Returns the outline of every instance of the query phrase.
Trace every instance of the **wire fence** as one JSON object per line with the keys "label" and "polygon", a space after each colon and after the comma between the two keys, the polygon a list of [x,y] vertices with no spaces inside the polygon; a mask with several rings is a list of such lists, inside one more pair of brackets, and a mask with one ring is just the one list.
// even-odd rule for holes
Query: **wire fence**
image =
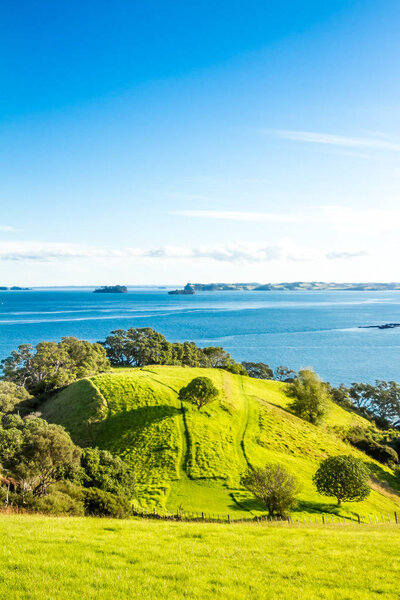
{"label": "wire fence", "polygon": [[187,522],[210,523],[222,523],[229,524],[242,523],[265,524],[278,523],[292,525],[309,525],[313,524],[326,525],[346,525],[350,524],[369,525],[379,525],[400,524],[400,515],[396,512],[391,514],[388,512],[376,514],[341,516],[333,514],[325,513],[310,515],[291,515],[284,517],[261,515],[252,516],[220,515],[211,514],[204,512],[198,513],[179,510],[175,512],[170,512],[166,509],[160,511],[155,508],[151,510],[133,506],[133,515],[143,518]]}

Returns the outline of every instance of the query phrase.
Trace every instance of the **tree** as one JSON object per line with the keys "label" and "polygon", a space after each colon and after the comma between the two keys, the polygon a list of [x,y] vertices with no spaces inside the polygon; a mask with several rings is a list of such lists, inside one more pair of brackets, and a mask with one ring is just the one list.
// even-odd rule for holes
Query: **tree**
{"label": "tree", "polygon": [[246,370],[249,376],[253,378],[264,379],[273,379],[274,375],[272,370],[269,365],[261,362],[256,363],[254,362],[243,362],[242,365]]}
{"label": "tree", "polygon": [[275,376],[276,380],[281,381],[285,381],[285,382],[289,381],[293,379],[295,375],[295,371],[285,366],[280,366],[276,367],[275,372]]}
{"label": "tree", "polygon": [[35,353],[31,345],[23,344],[13,351],[10,356],[1,361],[4,380],[25,388],[33,394],[42,394],[67,385],[80,378],[106,371],[110,367],[104,348],[99,344],[94,344],[71,337],[65,337],[59,342],[41,342],[36,346]]}
{"label": "tree", "polygon": [[208,377],[197,377],[179,391],[179,399],[182,401],[190,402],[196,405],[199,410],[205,405],[215,400],[218,395],[218,390],[213,383]]}
{"label": "tree", "polygon": [[321,381],[317,374],[312,369],[301,369],[292,384],[288,384],[286,391],[287,395],[293,399],[290,407],[296,415],[314,424],[319,423],[327,413],[330,396],[325,383]]}
{"label": "tree", "polygon": [[333,387],[329,384],[326,384],[329,393],[333,401],[340,406],[346,409],[354,410],[354,405],[352,401],[350,396],[350,392],[349,388],[342,383],[337,388]]}
{"label": "tree", "polygon": [[313,481],[319,493],[324,495],[336,497],[339,506],[344,501],[362,501],[370,494],[370,487],[368,483],[369,473],[368,469],[360,459],[349,455],[340,455],[325,459],[320,465],[313,477]]}
{"label": "tree", "polygon": [[120,458],[113,456],[110,452],[96,448],[87,448],[82,451],[81,460],[81,465],[82,469],[81,480],[83,486],[89,488],[97,488],[107,492],[125,496],[129,499],[135,497],[136,487],[136,479],[134,469]]}
{"label": "tree", "polygon": [[112,365],[117,366],[136,366],[140,367],[152,364],[168,364],[170,345],[164,336],[151,328],[131,328],[125,331],[120,329],[111,332],[111,333],[102,344]]}
{"label": "tree", "polygon": [[175,364],[180,366],[199,367],[210,367],[211,365],[209,359],[204,353],[202,349],[197,346],[194,342],[186,342],[180,343],[175,343],[169,344],[168,364]]}
{"label": "tree", "polygon": [[296,496],[300,490],[300,488],[296,478],[291,474],[281,465],[272,463],[267,463],[264,468],[259,468],[249,471],[242,480],[243,485],[250,491],[266,506],[270,516],[285,516],[288,511],[293,507],[296,501]]}
{"label": "tree", "polygon": [[400,419],[400,385],[393,381],[376,380],[375,385],[359,383],[353,383],[349,390],[349,395],[356,407],[361,411],[366,411],[374,416],[380,426],[387,427],[392,424],[397,425]]}
{"label": "tree", "polygon": [[230,364],[224,367],[224,370],[236,375],[248,376],[248,373],[244,366],[240,363],[236,363],[236,362],[232,360]]}
{"label": "tree", "polygon": [[206,347],[202,349],[203,353],[207,357],[212,368],[224,368],[228,366],[232,363],[232,359],[229,353],[221,347],[217,347],[211,346],[210,347]]}
{"label": "tree", "polygon": [[25,388],[15,384],[16,383],[5,381],[0,381],[0,413],[4,413],[19,412],[24,413],[29,411],[34,405],[34,399]]}
{"label": "tree", "polygon": [[62,478],[65,469],[70,469],[79,465],[80,451],[73,443],[68,433],[59,425],[49,424],[42,419],[34,418],[23,419],[16,415],[6,415],[1,419],[0,434],[0,466],[17,481],[23,500],[28,491],[34,496],[40,496],[44,494],[49,485]]}

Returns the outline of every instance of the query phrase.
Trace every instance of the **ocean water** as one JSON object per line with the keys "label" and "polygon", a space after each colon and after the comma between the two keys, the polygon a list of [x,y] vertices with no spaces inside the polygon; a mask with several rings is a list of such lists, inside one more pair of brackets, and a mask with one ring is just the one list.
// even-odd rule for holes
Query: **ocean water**
{"label": "ocean water", "polygon": [[232,291],[198,293],[193,296],[169,296],[164,289],[130,289],[127,294],[93,294],[91,289],[0,292],[0,358],[4,358],[21,343],[35,344],[43,340],[58,340],[63,336],[74,336],[92,341],[103,340],[112,329],[150,326],[164,334],[171,341],[194,341],[200,345],[222,345],[238,361],[246,360],[267,362],[273,367],[282,364],[295,369],[310,365],[326,380],[336,384],[357,381],[371,382],[377,379],[391,379],[400,381],[400,328],[391,330],[363,329],[358,327],[400,321],[400,291],[380,292],[249,292]]}

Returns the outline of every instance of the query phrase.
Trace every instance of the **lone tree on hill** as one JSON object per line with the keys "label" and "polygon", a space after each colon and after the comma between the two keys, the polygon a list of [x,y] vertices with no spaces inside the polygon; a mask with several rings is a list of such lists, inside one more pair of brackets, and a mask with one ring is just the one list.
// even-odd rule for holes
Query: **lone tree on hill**
{"label": "lone tree on hill", "polygon": [[368,469],[361,459],[348,455],[340,455],[325,459],[320,465],[313,477],[313,481],[316,486],[319,493],[324,495],[336,497],[339,506],[344,501],[363,501],[370,493],[370,487],[368,483],[369,473]]}
{"label": "lone tree on hill", "polygon": [[205,405],[215,400],[218,395],[218,390],[213,383],[208,377],[197,377],[179,391],[179,399],[182,401],[190,402],[196,405],[199,410]]}
{"label": "lone tree on hill", "polygon": [[297,479],[292,475],[281,465],[272,463],[267,463],[264,468],[260,468],[249,471],[242,480],[243,485],[257,497],[267,508],[269,516],[285,516],[289,510],[293,507],[296,501],[296,496],[300,489]]}
{"label": "lone tree on hill", "polygon": [[327,413],[330,396],[327,386],[312,369],[301,369],[292,384],[288,384],[286,391],[287,395],[293,398],[290,407],[296,415],[314,424],[319,423]]}

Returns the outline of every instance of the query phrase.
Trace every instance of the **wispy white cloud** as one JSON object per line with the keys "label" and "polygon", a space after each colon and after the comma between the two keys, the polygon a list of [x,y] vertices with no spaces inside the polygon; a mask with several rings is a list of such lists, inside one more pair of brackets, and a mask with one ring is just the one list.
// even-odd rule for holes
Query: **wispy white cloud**
{"label": "wispy white cloud", "polygon": [[0,225],[0,232],[12,232],[16,231],[14,227],[6,225]]}
{"label": "wispy white cloud", "polygon": [[176,215],[197,218],[242,221],[251,221],[276,223],[299,222],[303,222],[307,219],[302,215],[287,213],[275,213],[235,211],[200,210],[179,210],[172,213]]}
{"label": "wispy white cloud", "polygon": [[190,210],[175,211],[173,214],[185,217],[246,222],[257,222],[290,224],[303,223],[316,224],[329,227],[368,231],[378,233],[398,230],[400,226],[400,209],[384,209],[354,208],[338,205],[326,205],[302,208],[301,213],[277,213],[242,211]]}
{"label": "wispy white cloud", "polygon": [[282,130],[266,130],[265,133],[284,139],[300,142],[341,147],[365,149],[377,149],[388,150],[396,152],[400,152],[400,144],[397,140],[376,134],[372,137],[350,137],[339,135],[304,131]]}
{"label": "wispy white cloud", "polygon": [[366,251],[338,251],[334,252],[329,252],[326,256],[327,259],[333,260],[338,259],[342,260],[343,259],[347,260],[357,258],[365,257],[370,256],[370,253]]}
{"label": "wispy white cloud", "polygon": [[209,246],[188,247],[184,246],[172,246],[168,245],[155,248],[145,249],[140,248],[108,249],[64,243],[16,242],[0,243],[0,261],[35,261],[44,262],[60,260],[81,259],[125,259],[186,260],[209,259],[221,262],[261,262],[279,260],[297,261],[312,260],[315,256],[314,251],[297,246],[290,240],[285,239],[276,244],[238,242]]}

